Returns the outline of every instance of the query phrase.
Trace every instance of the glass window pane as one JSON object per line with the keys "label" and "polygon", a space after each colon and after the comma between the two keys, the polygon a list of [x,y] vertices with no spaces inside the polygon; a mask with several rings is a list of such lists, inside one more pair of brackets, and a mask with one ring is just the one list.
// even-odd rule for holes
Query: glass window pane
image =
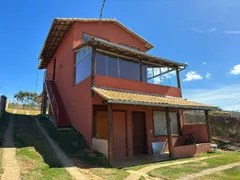
{"label": "glass window pane", "polygon": [[160,76],[156,76],[156,77],[150,79],[149,78],[147,82],[151,84],[155,84],[160,85],[161,84],[161,80]]}
{"label": "glass window pane", "polygon": [[128,61],[123,60],[119,59],[119,64],[120,70],[119,68],[120,72],[119,77],[125,79],[130,79],[130,62]]}
{"label": "glass window pane", "polygon": [[139,63],[136,63],[130,62],[130,80],[133,80],[140,81],[140,70],[139,65],[140,67]]}
{"label": "glass window pane", "polygon": [[160,73],[160,68],[158,67],[154,67],[153,70],[153,76],[159,75]]}
{"label": "glass window pane", "polygon": [[88,55],[81,60],[76,66],[76,73],[75,80],[76,84],[82,81],[89,76],[90,76],[91,72],[91,56],[92,58],[91,54],[93,53],[88,53]]}
{"label": "glass window pane", "polygon": [[176,87],[178,87],[177,81],[176,70],[171,71],[169,70],[170,71],[166,73],[161,76],[162,80],[162,85]]}
{"label": "glass window pane", "polygon": [[171,112],[170,111],[169,116],[171,120],[171,130],[172,134],[179,134],[178,129],[178,123],[177,112]]}
{"label": "glass window pane", "polygon": [[164,112],[156,111],[153,112],[154,124],[154,134],[155,136],[162,135],[167,135],[166,121],[165,114]]}
{"label": "glass window pane", "polygon": [[108,76],[117,77],[118,77],[118,59],[115,57],[109,56],[108,59]]}
{"label": "glass window pane", "polygon": [[107,66],[105,65],[107,65],[106,56],[102,54],[98,54],[97,52],[96,57],[96,74],[106,76],[107,74],[106,75],[106,70]]}
{"label": "glass window pane", "polygon": [[84,33],[82,35],[82,41],[85,42],[86,42],[92,39],[92,36],[88,35]]}

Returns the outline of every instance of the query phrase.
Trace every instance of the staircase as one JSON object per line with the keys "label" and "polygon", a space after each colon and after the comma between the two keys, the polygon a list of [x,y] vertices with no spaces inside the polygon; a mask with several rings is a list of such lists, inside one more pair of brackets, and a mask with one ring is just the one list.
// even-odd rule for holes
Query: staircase
{"label": "staircase", "polygon": [[45,76],[44,81],[47,94],[48,99],[50,103],[50,107],[55,120],[55,123],[57,127],[67,127],[71,126],[71,123],[66,110],[63,103],[57,87],[55,83],[52,79],[52,75],[50,74],[45,73]]}

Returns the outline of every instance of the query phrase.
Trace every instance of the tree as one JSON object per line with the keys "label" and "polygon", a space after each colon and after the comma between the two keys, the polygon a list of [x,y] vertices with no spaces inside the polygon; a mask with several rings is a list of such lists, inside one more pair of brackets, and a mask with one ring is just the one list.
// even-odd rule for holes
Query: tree
{"label": "tree", "polygon": [[34,108],[38,106],[40,104],[41,100],[41,96],[36,93],[28,92],[29,91],[24,91],[20,90],[18,93],[14,94],[14,98],[17,102],[17,103],[22,105],[24,109],[26,107],[30,108]]}

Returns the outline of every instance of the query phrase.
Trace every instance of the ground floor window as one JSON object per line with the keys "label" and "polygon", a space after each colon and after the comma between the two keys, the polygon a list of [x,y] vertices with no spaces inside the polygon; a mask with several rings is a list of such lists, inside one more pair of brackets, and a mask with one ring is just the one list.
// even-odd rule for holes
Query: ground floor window
{"label": "ground floor window", "polygon": [[[154,135],[157,136],[162,136],[167,135],[167,129],[166,120],[166,116],[165,112],[159,111],[154,111],[153,114],[154,130]],[[169,113],[169,117],[171,120],[171,128],[172,134],[174,134],[178,135],[179,133],[178,123],[178,119],[177,112],[171,112]]]}

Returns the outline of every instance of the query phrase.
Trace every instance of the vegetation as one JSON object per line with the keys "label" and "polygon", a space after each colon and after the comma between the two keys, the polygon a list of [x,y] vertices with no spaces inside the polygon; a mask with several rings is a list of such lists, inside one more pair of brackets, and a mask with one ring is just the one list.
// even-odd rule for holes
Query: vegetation
{"label": "vegetation", "polygon": [[15,144],[17,148],[17,158],[20,165],[22,179],[58,179],[60,180],[67,179],[65,180],[72,179],[68,173],[62,166],[60,160],[56,157],[55,153],[46,141],[39,131],[35,123],[31,117],[22,115],[14,115],[14,138]]}
{"label": "vegetation", "polygon": [[125,171],[113,168],[92,168],[90,169],[91,173],[92,173],[98,176],[103,178],[105,180],[122,180],[126,178],[129,174],[130,173],[125,172]]}
{"label": "vegetation", "polygon": [[41,95],[39,95],[36,93],[26,91],[22,91],[22,90],[18,92],[19,93],[14,94],[14,101],[17,103],[13,103],[9,105],[13,108],[17,106],[21,106],[21,104],[23,109],[28,108],[34,109],[34,108],[38,107],[38,106],[41,102]]}
{"label": "vegetation", "polygon": [[39,115],[40,114],[40,110],[34,109],[16,109],[8,108],[6,111],[9,113],[15,114],[30,115]]}
{"label": "vegetation", "polygon": [[39,117],[39,118],[42,125],[48,133],[50,137],[54,140],[67,155],[75,159],[79,159],[90,165],[106,167],[110,167],[110,165],[103,154],[97,152],[93,152],[89,151],[88,147],[84,138],[79,132],[74,129],[66,131],[58,131],[54,126],[46,117],[42,116]]}
{"label": "vegetation", "polygon": [[240,179],[240,166],[239,166],[226,170],[213,174],[204,176],[198,179],[199,180],[207,180],[205,179],[210,180],[236,180]]}
{"label": "vegetation", "polygon": [[196,162],[187,163],[183,165],[177,165],[159,168],[149,172],[148,174],[153,177],[155,177],[167,179],[177,179],[184,176],[188,174],[192,174],[197,173],[203,170],[216,167],[219,166],[228,164],[240,161],[240,153],[238,152],[218,152],[219,156],[216,157],[198,161]]}

